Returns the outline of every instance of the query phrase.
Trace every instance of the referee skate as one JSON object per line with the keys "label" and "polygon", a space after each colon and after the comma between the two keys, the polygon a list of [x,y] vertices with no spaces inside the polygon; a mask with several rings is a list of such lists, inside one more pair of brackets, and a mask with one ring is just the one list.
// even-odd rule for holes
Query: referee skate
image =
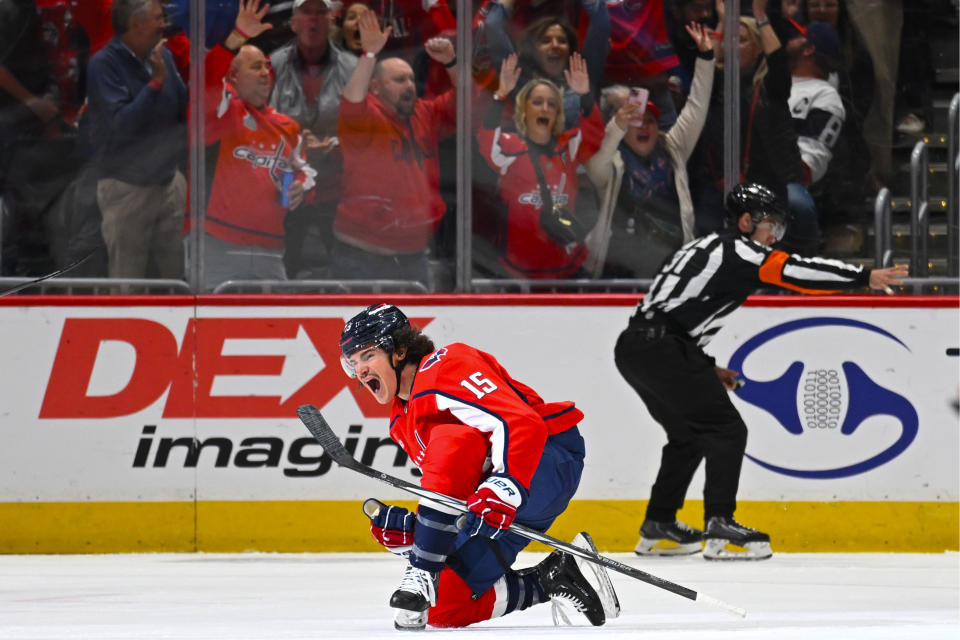
{"label": "referee skate", "polygon": [[770,558],[772,554],[769,535],[748,527],[743,526],[731,517],[712,517],[708,522],[704,537],[705,541],[704,552],[704,558],[708,560],[762,560]]}
{"label": "referee skate", "polygon": [[670,556],[695,554],[701,551],[703,536],[703,532],[679,521],[667,522],[658,522],[646,519],[640,529],[641,538],[634,551],[639,556]]}

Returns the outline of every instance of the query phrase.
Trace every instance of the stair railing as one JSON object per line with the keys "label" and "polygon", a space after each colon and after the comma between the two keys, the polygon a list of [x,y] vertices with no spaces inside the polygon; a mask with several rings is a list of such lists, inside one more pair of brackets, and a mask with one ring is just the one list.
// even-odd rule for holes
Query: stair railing
{"label": "stair railing", "polygon": [[958,209],[960,209],[960,193],[957,188],[960,183],[960,155],[958,135],[960,135],[960,92],[953,96],[950,105],[948,115],[947,177],[948,183],[947,206],[947,274],[955,277],[960,275],[960,265],[958,265],[958,254],[960,250],[958,246]]}
{"label": "stair railing", "polygon": [[929,233],[929,213],[928,190],[929,156],[927,144],[921,140],[916,143],[911,154],[910,164],[911,168],[911,252],[910,273],[915,277],[925,277],[929,275],[928,249]]}
{"label": "stair railing", "polygon": [[880,190],[876,198],[874,208],[875,261],[875,267],[879,269],[888,267],[892,265],[892,250],[891,246],[892,222],[891,191],[885,187]]}

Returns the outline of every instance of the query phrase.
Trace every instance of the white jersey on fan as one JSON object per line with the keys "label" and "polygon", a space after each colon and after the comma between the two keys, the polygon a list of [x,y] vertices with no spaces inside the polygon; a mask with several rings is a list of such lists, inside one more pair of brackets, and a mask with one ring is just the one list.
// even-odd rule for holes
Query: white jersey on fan
{"label": "white jersey on fan", "polygon": [[804,78],[794,77],[788,103],[798,137],[798,143],[803,162],[810,168],[812,184],[821,179],[826,172],[832,156],[832,149],[843,127],[845,112],[839,93],[828,81],[816,78]]}

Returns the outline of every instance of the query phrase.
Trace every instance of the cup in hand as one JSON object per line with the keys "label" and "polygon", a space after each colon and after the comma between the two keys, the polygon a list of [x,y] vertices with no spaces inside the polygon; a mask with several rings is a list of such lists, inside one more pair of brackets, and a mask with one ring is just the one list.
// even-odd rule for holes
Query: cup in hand
{"label": "cup in hand", "polygon": [[294,171],[287,170],[282,172],[282,181],[280,193],[280,203],[282,207],[290,207],[289,192],[289,188],[295,175]]}

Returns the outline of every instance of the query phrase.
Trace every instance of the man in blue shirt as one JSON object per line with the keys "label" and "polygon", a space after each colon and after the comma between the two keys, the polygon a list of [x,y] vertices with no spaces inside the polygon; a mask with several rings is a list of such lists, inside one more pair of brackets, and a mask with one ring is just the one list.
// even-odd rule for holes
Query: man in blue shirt
{"label": "man in blue shirt", "polygon": [[103,215],[102,231],[108,252],[110,277],[139,278],[150,276],[182,279],[184,266],[183,229],[186,195],[186,180],[179,168],[186,146],[187,90],[162,39],[165,21],[160,0],[114,0],[110,11],[115,37],[91,59],[88,69],[89,116],[95,146],[98,172],[97,199]]}

